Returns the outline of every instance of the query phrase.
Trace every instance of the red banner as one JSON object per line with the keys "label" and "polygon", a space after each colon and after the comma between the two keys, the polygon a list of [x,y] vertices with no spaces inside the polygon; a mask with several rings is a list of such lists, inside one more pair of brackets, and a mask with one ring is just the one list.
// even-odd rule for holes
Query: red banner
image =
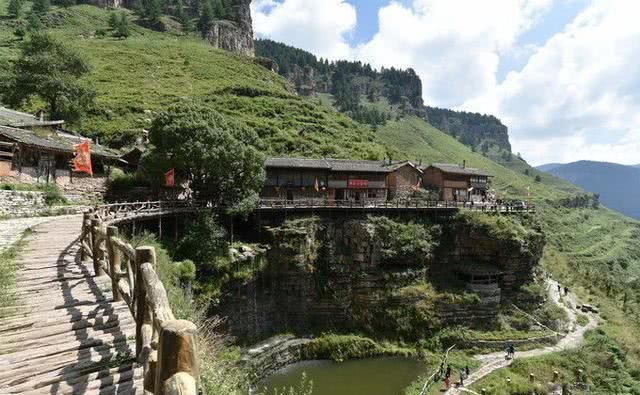
{"label": "red banner", "polygon": [[349,179],[348,182],[348,188],[357,189],[364,189],[368,188],[368,180],[364,179]]}
{"label": "red banner", "polygon": [[173,169],[171,169],[165,173],[165,186],[170,187],[176,186],[175,185],[175,169],[171,168]]}
{"label": "red banner", "polygon": [[75,172],[84,172],[90,175],[93,175],[92,168],[90,150],[89,141],[85,139],[85,141],[81,143],[74,146],[75,152],[75,156],[73,160],[73,166],[72,170]]}

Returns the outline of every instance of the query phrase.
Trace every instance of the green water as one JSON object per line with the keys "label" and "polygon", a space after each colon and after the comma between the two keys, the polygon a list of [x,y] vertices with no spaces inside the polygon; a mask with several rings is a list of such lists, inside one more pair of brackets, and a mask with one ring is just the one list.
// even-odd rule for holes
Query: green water
{"label": "green water", "polygon": [[401,395],[407,386],[426,370],[424,363],[413,359],[403,358],[375,358],[371,359],[353,360],[339,363],[330,361],[307,361],[294,364],[279,371],[264,381],[259,387],[259,393],[270,395],[277,389],[299,386],[303,371],[313,382],[313,395]]}

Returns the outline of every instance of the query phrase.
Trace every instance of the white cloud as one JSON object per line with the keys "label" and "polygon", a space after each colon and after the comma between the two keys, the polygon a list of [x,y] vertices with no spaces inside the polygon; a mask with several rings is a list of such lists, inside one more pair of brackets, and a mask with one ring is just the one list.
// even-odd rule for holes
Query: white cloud
{"label": "white cloud", "polygon": [[519,1],[484,0],[414,0],[410,8],[395,2],[379,10],[379,31],[372,40],[356,49],[356,57],[377,66],[413,67],[422,78],[425,103],[432,105],[450,107],[460,106],[471,98],[480,96],[496,86],[496,75],[501,54],[513,50],[517,37],[531,27],[544,11],[550,7],[551,0]]}
{"label": "white cloud", "polygon": [[356,9],[344,0],[285,0],[281,1],[269,0],[258,0],[252,3],[252,12],[255,30],[258,37],[268,38],[310,51],[320,57],[332,59],[351,59],[351,49],[345,37],[356,27]]}
{"label": "white cloud", "polygon": [[471,100],[463,106],[480,111],[488,103],[492,103],[494,111],[509,125],[513,144],[533,163],[548,161],[572,161],[582,159],[604,160],[622,163],[639,163],[640,141],[640,76],[637,72],[640,68],[640,26],[634,16],[640,12],[640,3],[621,0],[594,3],[588,7],[569,25],[550,39],[532,55],[523,69],[509,74],[503,83],[482,97]]}

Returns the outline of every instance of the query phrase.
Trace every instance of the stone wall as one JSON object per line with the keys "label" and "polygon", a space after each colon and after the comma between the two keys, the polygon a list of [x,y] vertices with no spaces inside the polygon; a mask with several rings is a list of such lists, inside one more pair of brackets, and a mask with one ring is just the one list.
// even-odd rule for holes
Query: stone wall
{"label": "stone wall", "polygon": [[[501,292],[507,295],[520,284],[532,278],[531,271],[538,261],[525,254],[518,256],[518,250],[502,251],[505,246],[499,242],[486,237],[483,241],[485,249],[473,246],[475,238],[467,240],[468,234],[457,235],[445,231],[433,258],[427,266],[413,262],[388,262],[382,253],[379,236],[368,219],[298,219],[268,229],[271,239],[271,247],[268,252],[266,269],[250,281],[236,284],[227,292],[216,312],[228,318],[228,327],[235,336],[252,340],[287,331],[302,334],[328,330],[363,331],[411,336],[409,332],[419,327],[425,330],[438,326],[456,324],[474,326],[495,321],[498,312]],[[453,285],[458,281],[452,267],[457,259],[467,262],[486,258],[484,254],[489,254],[495,266],[504,271],[505,278],[512,280],[483,287],[481,292],[468,285],[460,284],[457,290],[439,288],[438,284]]]}
{"label": "stone wall", "polygon": [[[83,204],[101,200],[107,190],[108,178],[106,175],[96,175],[92,176],[75,173],[70,178],[69,171],[58,170],[54,179],[49,179],[62,189],[62,192],[70,203]],[[28,167],[24,166],[20,172],[13,170],[7,176],[0,176],[0,182],[5,183],[17,183],[32,184],[43,183],[47,181],[45,177],[41,174],[36,167]]]}
{"label": "stone wall", "polygon": [[79,214],[90,208],[89,206],[80,205],[70,206],[48,206],[45,202],[43,192],[35,191],[22,191],[0,190],[0,218],[17,218],[56,215]]}
{"label": "stone wall", "polygon": [[42,192],[22,191],[10,191],[0,190],[0,217],[23,217],[36,216],[41,212],[48,209]]}

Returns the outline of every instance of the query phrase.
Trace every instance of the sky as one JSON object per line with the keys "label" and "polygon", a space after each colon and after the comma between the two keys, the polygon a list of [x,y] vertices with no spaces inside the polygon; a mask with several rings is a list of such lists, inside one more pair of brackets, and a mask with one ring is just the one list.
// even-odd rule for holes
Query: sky
{"label": "sky", "polygon": [[553,162],[565,163],[580,160],[595,160],[629,164],[640,164],[640,23],[636,20],[640,14],[640,1],[629,0],[252,0],[255,36],[275,40],[307,50],[323,58],[357,60],[370,63],[374,66],[413,68],[423,81],[423,97],[427,105],[496,115],[508,128],[513,149],[534,165]]}

